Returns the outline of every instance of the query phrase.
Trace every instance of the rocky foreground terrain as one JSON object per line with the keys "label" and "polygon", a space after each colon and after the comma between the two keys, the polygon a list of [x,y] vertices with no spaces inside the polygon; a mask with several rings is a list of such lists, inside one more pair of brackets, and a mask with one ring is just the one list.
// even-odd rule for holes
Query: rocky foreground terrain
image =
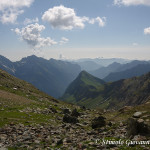
{"label": "rocky foreground terrain", "polygon": [[[121,149],[125,149],[129,143],[129,140],[134,141],[149,141],[150,128],[149,124],[150,120],[149,121],[150,116],[147,111],[134,112],[137,110],[131,111],[132,108],[125,107],[125,108],[119,111],[115,112],[103,112],[92,110],[87,110],[79,107],[74,109],[75,106],[72,106],[73,110],[63,107],[62,106],[59,110],[51,107],[45,108],[44,109],[38,108],[32,108],[28,107],[22,110],[17,110],[23,119],[27,120],[23,124],[21,119],[5,117],[4,120],[14,120],[8,124],[6,124],[0,128],[0,147],[11,149],[32,149],[30,150],[38,149],[36,150],[45,149],[49,150],[52,149],[72,150],[85,149],[98,149],[96,150],[105,149],[110,149],[114,150]],[[147,150],[150,148],[150,143],[141,145],[139,144],[132,144],[128,146],[132,148],[137,148]],[[122,144],[105,144],[102,140],[117,141],[121,140],[124,141],[128,141],[128,143]],[[45,120],[38,123],[37,122],[38,117],[46,116]],[[132,117],[127,118],[130,112],[133,113]],[[7,112],[5,109],[1,109],[1,112],[5,111],[6,114]],[[33,117],[37,115],[37,119]],[[56,107],[60,104],[56,104],[55,103]],[[53,117],[50,117],[52,113]],[[123,117],[124,115],[125,119]]]}
{"label": "rocky foreground terrain", "polygon": [[62,102],[51,97],[47,95],[35,88],[31,85],[8,74],[0,69],[0,150],[71,150],[109,150],[107,149],[116,150],[137,149],[150,150],[150,102],[137,106],[133,107],[129,106],[124,107],[119,110],[86,109],[85,107],[80,107],[75,105]]}

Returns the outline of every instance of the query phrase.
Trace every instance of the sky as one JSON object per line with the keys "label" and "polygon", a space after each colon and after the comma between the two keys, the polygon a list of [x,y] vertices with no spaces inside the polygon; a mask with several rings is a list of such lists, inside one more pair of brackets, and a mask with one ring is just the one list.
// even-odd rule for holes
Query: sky
{"label": "sky", "polygon": [[104,58],[117,58],[150,60],[150,0],[0,0],[0,54],[8,58],[13,61],[19,60],[24,57],[31,55],[35,55],[49,59],[49,58],[62,59],[97,58],[97,57]]}

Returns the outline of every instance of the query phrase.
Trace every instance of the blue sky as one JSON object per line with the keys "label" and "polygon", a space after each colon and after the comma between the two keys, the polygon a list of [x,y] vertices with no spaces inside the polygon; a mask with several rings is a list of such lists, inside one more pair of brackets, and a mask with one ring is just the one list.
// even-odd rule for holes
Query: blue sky
{"label": "blue sky", "polygon": [[132,59],[150,59],[150,0],[74,0],[1,0],[0,5],[0,54],[14,61],[33,54],[49,59],[50,58],[57,58],[61,55],[65,58],[69,59],[102,57],[109,58],[116,57]]}

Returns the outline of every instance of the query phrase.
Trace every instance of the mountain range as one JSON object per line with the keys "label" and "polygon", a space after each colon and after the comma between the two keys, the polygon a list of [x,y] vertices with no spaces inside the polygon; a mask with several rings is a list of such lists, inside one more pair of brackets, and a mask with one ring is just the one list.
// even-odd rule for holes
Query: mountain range
{"label": "mountain range", "polygon": [[[89,62],[93,62],[97,64],[98,65],[106,67],[107,66],[115,62],[122,64],[125,64],[131,62],[132,60],[125,59],[119,58],[104,58],[100,57],[98,58],[83,58],[75,60],[73,62],[75,62],[81,64],[79,63]],[[71,62],[72,62],[72,60],[70,60]],[[90,67],[89,69],[91,70]]]}
{"label": "mountain range", "polygon": [[22,59],[21,60],[16,62],[12,62],[6,58],[2,56],[0,56],[0,68],[21,79],[33,84],[34,86],[38,88],[42,91],[46,92],[46,93],[55,97],[60,97],[64,92],[67,87],[76,77],[79,73],[80,73],[81,69],[79,65],[70,63],[71,62],[66,62],[59,60],[52,59],[48,60],[32,55]]}
{"label": "mountain range", "polygon": [[129,69],[123,71],[113,72],[111,73],[102,80],[104,80],[108,82],[116,81],[122,79],[127,79],[133,77],[140,76],[144,74],[145,74],[150,71],[150,64],[138,64],[138,65]]}
{"label": "mountain range", "polygon": [[[81,59],[73,62],[69,62],[64,60],[60,60],[50,59],[49,60],[39,57],[33,55],[21,59],[20,61],[13,62],[3,56],[0,56],[0,68],[6,71],[12,75],[16,77],[26,81],[32,84],[37,88],[46,93],[56,98],[62,97],[62,96],[68,87],[77,77],[83,69],[88,70],[88,73],[98,78],[97,80],[101,79],[105,81],[106,82],[110,82],[117,81],[121,79],[125,79],[133,77],[142,75],[150,71],[150,62],[148,61],[141,61],[135,60],[130,62],[126,60],[120,59]],[[108,66],[101,66],[100,62],[104,65],[109,64]],[[91,89],[94,84],[92,83],[90,90],[91,92]],[[85,91],[87,90],[88,91],[89,89],[84,89]],[[108,63],[114,62],[111,64]],[[116,62],[113,61],[118,61]],[[81,92],[80,93],[82,96]]]}
{"label": "mountain range", "polygon": [[[107,81],[111,81],[116,81],[120,79],[129,78],[134,76],[138,76],[150,71],[148,66],[150,66],[150,62],[148,61],[143,61],[135,60],[128,63],[124,64],[122,64],[115,62],[111,64],[106,67],[101,67],[98,69],[91,71],[87,71],[94,76]],[[119,72],[122,72],[129,75],[123,76],[122,77],[120,73],[120,76],[118,75],[118,78],[117,75],[118,73],[119,75]],[[112,76],[112,80],[111,79],[111,75],[113,76],[113,73],[116,75],[116,79],[114,80],[113,79],[113,78]],[[137,66],[139,65],[141,65],[139,69]],[[134,70],[132,73],[132,69]],[[142,64],[143,66],[143,68],[142,68]],[[141,67],[142,69],[142,71],[141,69],[140,71]],[[135,73],[136,72],[138,73]]]}

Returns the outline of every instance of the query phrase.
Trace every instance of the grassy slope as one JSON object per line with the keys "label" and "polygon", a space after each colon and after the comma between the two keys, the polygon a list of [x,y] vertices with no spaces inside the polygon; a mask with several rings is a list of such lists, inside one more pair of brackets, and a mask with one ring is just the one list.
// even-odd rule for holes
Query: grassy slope
{"label": "grassy slope", "polygon": [[33,123],[41,123],[45,122],[50,123],[57,124],[57,121],[54,121],[56,116],[54,114],[50,114],[46,115],[41,113],[42,114],[37,114],[32,112],[26,113],[24,110],[32,109],[37,110],[37,109],[41,109],[41,111],[47,109],[49,106],[59,111],[61,108],[61,106],[66,107],[73,107],[73,106],[57,100],[50,96],[40,91],[30,84],[22,80],[16,78],[10,75],[4,71],[0,69],[0,127],[1,127],[12,122],[15,123],[22,123],[26,124]]}
{"label": "grassy slope", "polygon": [[[102,80],[93,76],[88,73],[84,71],[82,71],[79,75],[70,85],[67,89],[65,93],[61,99],[67,101],[65,102],[69,102],[86,106],[92,106],[89,108],[93,108],[95,105],[96,103],[93,101],[97,101],[98,97],[99,91],[103,91],[104,90],[104,86],[105,82]],[[94,106],[93,105],[94,103]]]}

